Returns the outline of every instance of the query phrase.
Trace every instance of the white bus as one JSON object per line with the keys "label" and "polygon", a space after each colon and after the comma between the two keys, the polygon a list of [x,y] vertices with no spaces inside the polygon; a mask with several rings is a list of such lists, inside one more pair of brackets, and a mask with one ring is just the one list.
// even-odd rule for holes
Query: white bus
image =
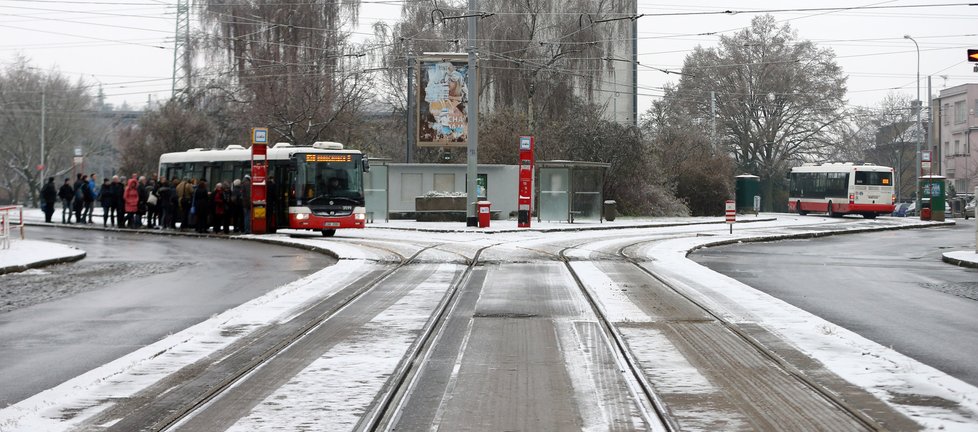
{"label": "white bus", "polygon": [[[310,146],[294,146],[287,143],[279,143],[267,149],[268,170],[267,178],[272,180],[274,186],[267,191],[270,204],[275,203],[270,210],[269,221],[279,228],[319,230],[326,236],[332,236],[339,228],[364,228],[366,217],[362,174],[369,169],[366,157],[358,150],[344,150],[342,144],[331,142],[317,142]],[[183,152],[167,153],[160,156],[159,177],[171,179],[205,179],[211,186],[217,181],[229,183],[251,172],[251,151],[241,146],[233,145],[223,149],[193,149]]]}
{"label": "white bus", "polygon": [[890,214],[894,209],[895,197],[893,180],[894,168],[869,164],[857,165],[850,163],[829,163],[820,165],[808,164],[793,168],[789,175],[789,211],[804,215],[810,212],[825,213],[832,217],[850,214],[859,214],[871,219],[884,214]]}

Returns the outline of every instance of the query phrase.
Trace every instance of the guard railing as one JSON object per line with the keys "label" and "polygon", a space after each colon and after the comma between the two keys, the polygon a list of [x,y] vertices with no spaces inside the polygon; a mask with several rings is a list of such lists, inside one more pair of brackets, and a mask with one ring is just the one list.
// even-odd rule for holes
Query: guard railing
{"label": "guard railing", "polygon": [[23,206],[16,205],[14,206],[0,206],[0,249],[9,249],[11,238],[11,230],[18,229],[20,239],[24,240],[24,229]]}

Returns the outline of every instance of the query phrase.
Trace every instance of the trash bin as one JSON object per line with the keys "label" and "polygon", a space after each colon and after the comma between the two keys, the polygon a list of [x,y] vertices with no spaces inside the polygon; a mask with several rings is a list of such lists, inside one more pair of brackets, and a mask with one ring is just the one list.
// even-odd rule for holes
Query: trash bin
{"label": "trash bin", "polygon": [[491,216],[490,209],[491,203],[488,201],[477,201],[478,217],[478,226],[481,228],[486,228],[490,226],[490,222]]}
{"label": "trash bin", "polygon": [[927,221],[931,220],[931,209],[928,207],[926,207],[921,210],[921,220]]}
{"label": "trash bin", "polygon": [[605,220],[610,221],[614,221],[617,216],[616,201],[612,200],[607,200],[603,202],[603,216]]}

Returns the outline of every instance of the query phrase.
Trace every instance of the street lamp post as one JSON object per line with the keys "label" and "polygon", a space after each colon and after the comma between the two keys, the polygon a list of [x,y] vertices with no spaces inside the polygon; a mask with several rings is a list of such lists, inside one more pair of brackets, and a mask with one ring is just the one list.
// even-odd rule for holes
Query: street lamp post
{"label": "street lamp post", "polygon": [[910,40],[915,44],[917,57],[917,73],[916,77],[917,91],[917,98],[915,102],[917,114],[917,130],[916,167],[915,198],[915,207],[917,211],[922,213],[921,204],[920,188],[921,166],[921,146],[922,148],[921,137],[922,133],[921,128],[921,115],[922,103],[920,99],[920,55],[919,46],[916,40],[908,34],[903,37]]}

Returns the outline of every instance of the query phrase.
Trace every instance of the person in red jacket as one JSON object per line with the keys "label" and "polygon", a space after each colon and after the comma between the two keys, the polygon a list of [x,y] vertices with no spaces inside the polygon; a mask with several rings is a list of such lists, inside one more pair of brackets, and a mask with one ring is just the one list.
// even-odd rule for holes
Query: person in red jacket
{"label": "person in red jacket", "polygon": [[139,193],[137,187],[138,182],[135,178],[131,178],[127,182],[124,192],[123,197],[125,208],[125,217],[127,226],[131,228],[135,228],[135,218],[139,205]]}
{"label": "person in red jacket", "polygon": [[225,189],[222,182],[218,182],[215,187],[212,197],[212,205],[214,214],[213,221],[213,230],[215,234],[223,231],[224,235],[229,233],[229,227],[228,216],[230,200],[229,191]]}

